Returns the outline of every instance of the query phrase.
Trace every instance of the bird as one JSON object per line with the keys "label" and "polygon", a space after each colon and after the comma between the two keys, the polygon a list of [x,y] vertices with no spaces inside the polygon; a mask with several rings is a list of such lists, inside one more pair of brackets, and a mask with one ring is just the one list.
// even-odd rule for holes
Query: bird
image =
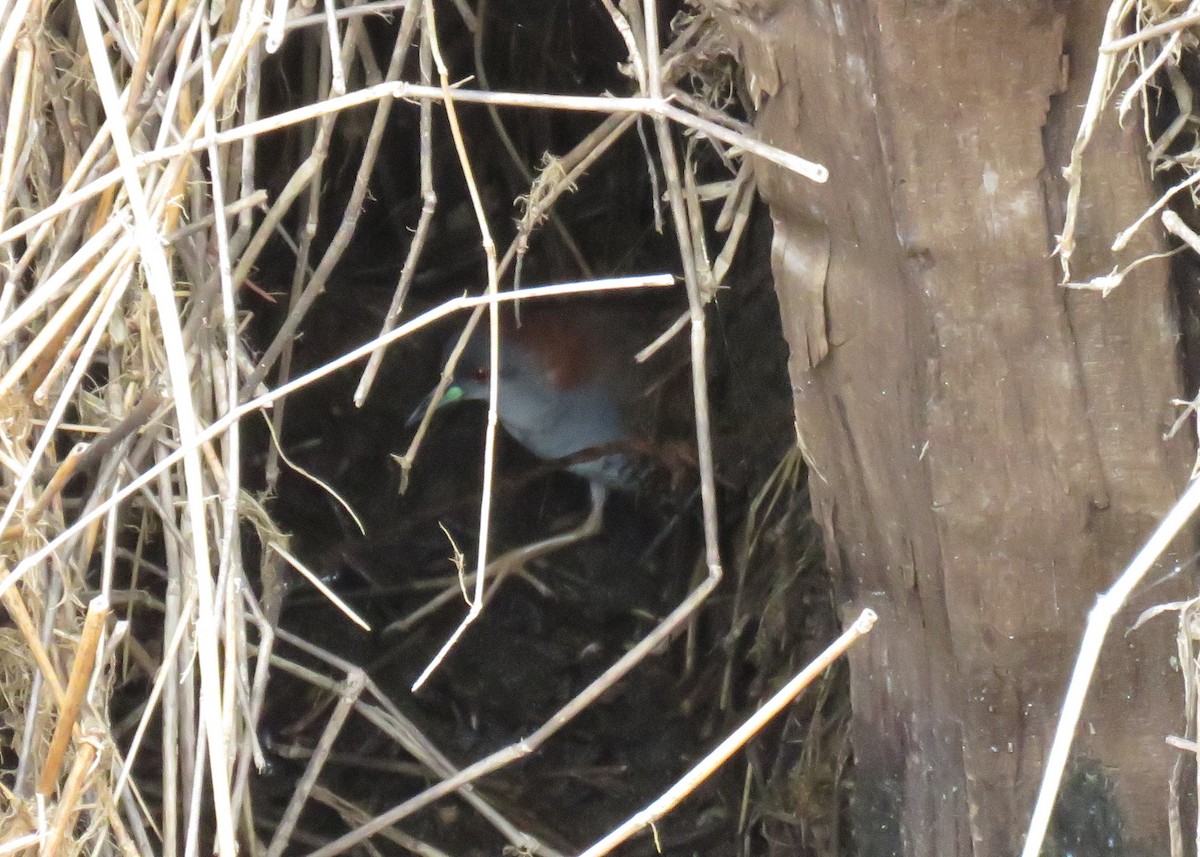
{"label": "bird", "polygon": [[[641,364],[634,357],[666,326],[659,324],[659,313],[578,300],[565,303],[523,302],[517,309],[501,307],[497,415],[503,429],[535,456],[588,480],[591,502],[589,515],[579,527],[531,546],[517,559],[522,563],[595,534],[601,530],[604,504],[612,491],[635,493],[651,473],[687,467],[687,441],[661,442],[655,433],[677,385],[671,383],[686,365],[677,342]],[[419,421],[430,408],[438,410],[454,403],[489,400],[492,370],[488,327],[481,322],[469,338],[453,371],[452,380],[438,402],[435,389],[414,411],[408,423]],[[444,359],[449,359],[460,337],[454,335],[446,344]]]}

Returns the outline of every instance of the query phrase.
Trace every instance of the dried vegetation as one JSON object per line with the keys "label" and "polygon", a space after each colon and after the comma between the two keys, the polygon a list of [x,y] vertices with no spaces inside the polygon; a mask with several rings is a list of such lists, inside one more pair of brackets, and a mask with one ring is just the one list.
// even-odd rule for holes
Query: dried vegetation
{"label": "dried vegetation", "polygon": [[[581,95],[513,93],[488,80],[486,55],[520,34],[512,7],[391,1],[327,3],[0,0],[0,484],[2,551],[0,853],[103,854],[291,853],[560,854],[583,846],[660,790],[803,665],[834,627],[805,509],[802,468],[790,445],[788,389],[768,403],[757,385],[731,410],[709,414],[704,323],[755,217],[748,151],[821,181],[824,170],[749,135],[735,65],[709,17],[682,11],[669,23],[653,2],[607,4],[555,22],[596,28],[568,39],[546,26],[543,63],[510,53],[508,67],[551,79],[586,41],[615,50],[591,61],[609,78],[580,76]],[[601,280],[593,272],[634,270],[619,244],[632,236],[643,271],[655,246],[665,274],[682,272],[685,287],[662,334],[690,336],[701,499],[683,507],[671,572],[640,600],[611,599],[590,573],[616,556],[601,549],[568,562],[584,594],[555,617],[556,627],[597,620],[608,636],[547,661],[544,647],[489,668],[487,615],[455,650],[460,585],[447,561],[416,561],[391,602],[386,580],[355,589],[334,571],[363,570],[371,551],[450,553],[432,514],[411,525],[394,518],[396,489],[420,481],[422,428],[392,477],[379,455],[363,465],[360,413],[382,422],[371,442],[405,435],[394,414],[369,403],[415,393],[396,380],[415,352],[384,349],[459,309],[483,311],[515,286],[558,278],[587,281],[541,292],[644,288],[654,277]],[[688,853],[838,852],[847,762],[844,692],[836,674],[700,798],[667,838]],[[627,215],[595,188],[598,172],[616,194],[636,185],[653,225],[603,235]],[[754,435],[768,425],[724,472],[710,442]],[[513,222],[497,170],[520,174]],[[314,435],[339,448],[335,460],[305,453]],[[406,687],[427,666],[432,690],[416,697]],[[550,239],[569,267],[535,261]],[[533,763],[511,765],[566,728]],[[769,291],[758,291],[753,313],[771,315]],[[378,533],[415,533],[399,551]],[[762,336],[744,326],[731,351]],[[474,604],[482,605],[486,575],[475,575]],[[717,494],[734,498],[719,525]],[[580,240],[579,219],[603,211]],[[757,360],[778,374],[781,352]],[[389,282],[370,294],[346,284]],[[732,569],[718,589],[723,550]],[[487,544],[485,529],[456,530]]]}

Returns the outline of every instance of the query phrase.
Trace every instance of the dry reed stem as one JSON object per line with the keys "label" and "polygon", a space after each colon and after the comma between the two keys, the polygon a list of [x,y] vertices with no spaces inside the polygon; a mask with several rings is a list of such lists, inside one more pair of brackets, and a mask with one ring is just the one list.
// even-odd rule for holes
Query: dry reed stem
{"label": "dry reed stem", "polygon": [[[691,325],[691,360],[693,397],[696,431],[706,563],[709,580],[714,587],[722,575],[719,552],[714,465],[711,438],[711,424],[707,382],[707,356],[705,344],[704,305],[694,261],[689,223],[686,215],[674,145],[665,115],[655,115],[655,127],[660,157],[668,185],[668,192],[683,268]],[[656,102],[662,102],[661,56],[658,41],[658,17],[656,0],[644,0],[645,38],[649,64],[650,96]]]}
{"label": "dry reed stem", "polygon": [[92,304],[70,332],[65,344],[60,341],[54,344],[54,351],[47,351],[31,369],[26,380],[27,385],[35,387],[31,399],[35,405],[43,406],[48,402],[64,371],[75,368],[78,364],[87,362],[109,322],[117,310],[126,290],[126,282],[122,279],[111,279],[103,285]]}
{"label": "dry reed stem", "polygon": [[7,22],[0,32],[0,71],[4,70],[7,64],[9,55],[15,44],[23,26],[36,21],[36,16],[40,0],[15,0],[15,5],[10,9],[6,10],[0,6],[0,11],[4,11],[0,19]]}
{"label": "dry reed stem", "polygon": [[487,283],[489,334],[489,386],[487,426],[485,436],[483,481],[478,540],[478,556],[474,598],[466,615],[438,652],[413,683],[412,692],[419,690],[481,613],[484,603],[498,424],[499,362],[499,308],[496,298],[499,293],[499,275],[495,244],[488,225],[486,212],[478,188],[453,100],[449,98],[450,86],[448,69],[442,57],[437,36],[432,0],[423,0],[425,19],[423,36],[428,42],[441,84],[449,126],[478,225],[487,266]]}
{"label": "dry reed stem", "polygon": [[1164,228],[1182,241],[1196,253],[1200,256],[1200,235],[1190,228],[1174,210],[1167,210],[1162,213],[1161,220]]}
{"label": "dry reed stem", "polygon": [[85,733],[62,793],[61,799],[57,807],[53,825],[42,845],[40,853],[46,857],[56,857],[60,852],[68,825],[73,821],[77,804],[87,780],[93,772],[93,767],[99,751],[99,746],[104,739],[104,729],[97,727],[90,727]]}
{"label": "dry reed stem", "polygon": [[56,300],[72,286],[81,270],[92,265],[92,259],[107,248],[126,225],[119,219],[115,218],[106,222],[103,228],[95,233],[73,254],[58,266],[49,277],[34,286],[20,305],[5,315],[0,323],[0,340],[5,340],[24,329],[33,317],[47,310],[50,302]]}
{"label": "dry reed stem", "polygon": [[[228,465],[220,482],[222,517],[218,552],[217,597],[223,593],[225,672],[223,726],[230,739],[230,746],[246,749],[238,739],[239,728],[235,717],[236,681],[245,664],[245,653],[241,638],[245,623],[238,610],[240,603],[231,579],[244,579],[239,561],[240,553],[234,542],[238,540],[240,480],[240,427],[235,424],[223,439],[224,459]],[[225,354],[231,356],[239,352],[236,307],[232,277],[232,260],[229,231],[225,207],[222,162],[214,145],[207,150],[210,171],[218,261],[218,275],[221,299],[221,318]],[[210,377],[225,390],[213,397],[228,411],[236,407],[238,400],[238,378],[236,361],[228,359],[223,362],[224,374],[213,370]],[[206,101],[216,101],[215,71],[211,61],[210,34],[207,28],[202,33],[205,46],[202,78]],[[216,117],[210,112],[205,119],[205,134],[216,132]],[[229,796],[231,810],[236,813],[238,806],[235,796]],[[229,776],[237,755],[234,759],[224,760]],[[247,721],[243,731],[253,733],[253,722]],[[219,353],[213,357],[215,363],[222,366]]]}
{"label": "dry reed stem", "polygon": [[[265,352],[255,372],[246,382],[245,389],[250,389],[266,379],[267,373],[278,360],[277,382],[287,380],[290,375],[292,354],[297,331],[311,305],[324,290],[324,279],[315,274],[309,279],[312,244],[317,235],[322,183],[336,116],[330,113],[318,121],[308,157],[313,166],[307,197],[303,202],[305,221],[299,230],[300,238],[293,274],[289,302],[289,314]],[[332,87],[331,78],[334,62],[329,52],[321,51],[317,99],[329,97]],[[277,446],[273,445],[268,451],[266,466],[267,491],[275,493],[279,473]],[[281,431],[286,412],[286,402],[281,402],[270,417],[275,434]],[[353,59],[357,40],[356,31],[350,31],[343,45],[346,57],[338,57],[338,61]],[[344,79],[340,95],[345,92]]]}
{"label": "dry reed stem", "polygon": [[[1186,733],[1193,738],[1200,736],[1200,672],[1195,659],[1197,610],[1200,605],[1195,598],[1180,607],[1177,636],[1177,654],[1183,658],[1180,662],[1189,666],[1181,671],[1184,683],[1184,708]],[[1183,779],[1186,769],[1182,753],[1177,759],[1171,783],[1172,800],[1169,811],[1169,826],[1171,833],[1172,857],[1183,857],[1184,853],[1182,819],[1184,811],[1182,805],[1183,796],[1190,790]]]}
{"label": "dry reed stem", "polygon": [[344,601],[340,598],[297,558],[279,544],[270,541],[267,546],[298,572],[319,592],[324,596],[348,619],[363,630],[368,632],[372,631],[370,625]]}
{"label": "dry reed stem", "polygon": [[[315,297],[324,290],[325,284],[347,248],[356,229],[394,99],[384,98],[378,102],[349,198],[335,232],[303,295],[294,300],[292,311],[259,365],[269,365],[268,358],[275,343],[282,341],[289,350],[295,333]],[[428,122],[429,102],[422,102],[422,184],[429,214],[423,212],[417,235],[410,247],[409,260],[405,267],[410,283],[432,218],[432,210],[427,201],[432,197],[431,156],[425,153],[425,127]],[[412,34],[418,22],[417,3],[410,3],[405,10],[386,74],[387,82],[398,80],[402,72]],[[383,332],[391,330],[406,290],[404,273],[394,302],[395,314],[389,312],[393,324],[385,324]],[[297,285],[307,266],[297,264]],[[310,213],[319,209],[318,200],[314,197],[310,202]],[[286,381],[289,372],[283,367],[279,376]],[[314,223],[305,234],[305,238],[316,232]],[[258,370],[246,383],[249,387],[258,375]],[[307,260],[306,245],[299,257]],[[268,484],[274,484],[268,467]],[[275,416],[278,425],[282,418],[281,412]],[[318,183],[313,182],[313,190],[319,190]]]}
{"label": "dry reed stem", "polygon": [[[1070,281],[1070,261],[1075,245],[1075,234],[1082,183],[1082,156],[1092,137],[1111,88],[1115,62],[1111,55],[1102,53],[1099,56],[1078,134],[1072,147],[1069,165],[1063,172],[1068,184],[1068,193],[1063,231],[1059,237],[1057,251],[1060,257],[1064,282]],[[1101,45],[1115,41],[1130,4],[1130,0],[1114,0],[1106,14]]]}
{"label": "dry reed stem", "polygon": [[71,736],[89,685],[104,624],[109,612],[109,600],[103,593],[93,598],[89,604],[69,678],[65,696],[38,784],[37,791],[48,798],[53,793]]}
{"label": "dry reed stem", "polygon": [[[166,145],[136,156],[133,167],[140,168],[162,161],[170,162],[183,155],[205,148],[212,143],[226,145],[306,121],[388,97],[406,100],[484,104],[614,114],[660,116],[769,161],[813,181],[823,182],[828,179],[828,171],[822,166],[763,142],[722,124],[696,116],[673,105],[665,98],[545,95],[528,93],[488,92],[459,88],[447,91],[436,87],[399,82],[381,84],[235,127],[209,137],[199,136],[178,144]],[[0,247],[27,234],[118,183],[120,176],[116,170],[97,178],[43,210],[0,232]]]}
{"label": "dry reed stem", "polygon": [[66,484],[75,474],[81,461],[84,457],[89,445],[79,442],[70,450],[40,493],[35,502],[25,510],[24,521],[5,527],[0,538],[4,540],[17,539],[36,528],[41,515],[59,495]]}
{"label": "dry reed stem", "polygon": [[1179,31],[1200,24],[1200,12],[1189,12],[1159,23],[1143,28],[1127,36],[1109,41],[1102,41],[1099,52],[1106,54],[1116,54],[1121,53],[1162,36],[1169,36]]}
{"label": "dry reed stem", "polygon": [[1058,722],[1045,764],[1042,781],[1021,857],[1037,857],[1041,850],[1084,703],[1105,638],[1114,618],[1129,596],[1200,507],[1200,480],[1193,480],[1116,581],[1098,600],[1090,612],[1078,655],[1060,712]]}
{"label": "dry reed stem", "polygon": [[1145,96],[1146,89],[1168,61],[1177,56],[1182,37],[1182,31],[1176,31],[1169,36],[1167,43],[1162,46],[1154,60],[1144,65],[1139,72],[1137,79],[1129,86],[1119,102],[1117,112],[1118,121],[1122,122],[1136,101],[1142,101],[1143,116],[1148,117],[1151,111],[1147,107]]}
{"label": "dry reed stem", "polygon": [[834,641],[806,667],[769,698],[761,707],[658,798],[580,854],[580,857],[603,857],[645,827],[651,827],[693,791],[753,737],[773,718],[788,705],[817,677],[862,637],[871,631],[877,619],[875,612],[868,608]]}
{"label": "dry reed stem", "polygon": [[337,703],[327,721],[307,766],[296,787],[267,849],[266,857],[279,857],[287,846],[296,824],[336,739],[349,715],[362,693],[366,682],[366,674],[360,669],[352,669],[339,689]]}
{"label": "dry reed stem", "polygon": [[[433,184],[432,161],[432,103],[427,100],[420,103],[419,134],[419,168],[422,209],[380,332],[381,336],[394,329],[416,273],[416,268],[429,235],[437,205],[437,198]],[[353,397],[356,407],[363,406],[383,359],[384,351],[380,350],[370,356]],[[398,41],[408,43],[417,24],[417,3],[409,2],[401,21]],[[432,59],[427,40],[422,39],[419,51],[419,72],[422,84],[428,85],[432,79]],[[396,50],[388,70],[389,80],[400,75],[392,73],[401,51]],[[403,478],[407,480],[408,469],[403,469]],[[392,104],[390,100],[381,103]]]}
{"label": "dry reed stem", "polygon": [[[371,818],[366,811],[347,800],[318,785],[312,792],[312,799],[335,810],[350,827],[360,824]],[[410,835],[394,829],[388,829],[381,832],[382,837],[421,857],[451,857],[437,848]]]}
{"label": "dry reed stem", "polygon": [[[489,561],[483,578],[490,580],[482,600],[482,606],[486,606],[506,578],[513,573],[522,576],[534,587],[544,591],[538,582],[524,573],[523,569],[535,560],[596,535],[601,529],[605,490],[592,484],[590,510],[584,521],[574,529],[509,551]],[[408,631],[422,620],[459,597],[470,607],[476,602],[467,587],[474,588],[479,580],[478,573],[465,574],[463,557],[451,538],[458,574],[454,583],[420,607],[386,626],[381,633],[393,636]],[[459,340],[447,366],[452,365],[469,339],[471,330],[469,325]],[[432,398],[425,420],[435,411],[444,389],[439,385]],[[443,383],[453,376],[446,370],[443,374]]]}
{"label": "dry reed stem", "polygon": [[[57,705],[62,706],[66,696],[65,690],[56,668],[51,661],[26,605],[19,591],[10,585],[4,590],[0,600],[23,637],[33,659],[45,680],[49,685]],[[0,581],[0,588],[14,579],[12,574],[7,574]]]}
{"label": "dry reed stem", "polygon": [[[416,759],[420,764],[439,777],[445,778],[457,774],[457,769],[380,690],[368,677],[363,689],[379,703],[375,705],[360,700],[355,703],[354,710]],[[458,796],[472,807],[516,848],[545,857],[562,857],[557,852],[542,843],[535,837],[521,830],[493,808],[468,784],[458,789]],[[273,654],[270,661],[276,667],[332,694],[339,694],[339,683],[314,671]],[[279,632],[280,640],[350,676],[357,667],[302,639],[286,632]]]}
{"label": "dry reed stem", "polygon": [[0,855],[16,854],[38,845],[43,841],[43,834],[35,832],[14,837],[5,842],[0,843]]}
{"label": "dry reed stem", "polygon": [[[85,311],[85,304],[94,292],[100,291],[106,277],[112,269],[102,265],[95,268],[66,299],[55,312],[53,316],[38,333],[0,379],[0,395],[6,394],[26,375],[41,356],[59,343],[64,332],[72,329],[76,320]],[[119,265],[123,256],[130,257],[126,248],[120,248],[122,252],[112,252],[106,256],[106,261],[111,259],[111,265]]]}
{"label": "dry reed stem", "polygon": [[[8,106],[8,123],[4,143],[4,150],[0,155],[0,212],[8,212],[11,195],[14,190],[13,184],[17,158],[22,148],[22,132],[27,126],[25,115],[27,108],[26,100],[30,91],[34,58],[33,43],[30,34],[26,34],[18,48],[11,99]],[[0,218],[1,223],[6,218]]]}

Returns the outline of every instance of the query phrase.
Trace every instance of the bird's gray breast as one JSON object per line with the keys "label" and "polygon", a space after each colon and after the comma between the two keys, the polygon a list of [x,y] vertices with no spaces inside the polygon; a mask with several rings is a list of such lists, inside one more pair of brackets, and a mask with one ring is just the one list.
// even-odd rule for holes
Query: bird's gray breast
{"label": "bird's gray breast", "polygon": [[615,445],[627,440],[617,405],[609,398],[594,391],[582,390],[559,392],[547,395],[545,391],[528,391],[519,388],[504,390],[499,404],[500,418],[505,428],[518,442],[543,459],[567,458],[584,450]]}

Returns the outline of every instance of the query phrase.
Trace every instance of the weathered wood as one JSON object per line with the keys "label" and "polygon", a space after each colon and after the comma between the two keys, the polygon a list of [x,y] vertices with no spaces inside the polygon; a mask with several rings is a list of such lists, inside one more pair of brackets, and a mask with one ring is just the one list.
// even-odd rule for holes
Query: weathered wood
{"label": "weathered wood", "polygon": [[[1106,2],[895,3],[888,0],[713,0],[742,50],[760,108],[757,127],[766,139],[828,165],[831,181],[820,187],[761,163],[757,178],[775,219],[774,269],[788,337],[799,433],[811,466],[814,507],[849,614],[868,604],[883,617],[875,634],[852,658],[857,838],[862,854],[1011,855],[1021,842],[1059,703],[1087,611],[1177,495],[1192,464],[1191,440],[1161,438],[1181,388],[1174,302],[1166,263],[1147,263],[1110,297],[1062,289],[1054,247],[1066,191],[1061,179],[1090,80]],[[1110,780],[1127,841],[1164,853],[1169,752],[1163,736],[1183,729],[1179,682],[1170,665],[1173,627],[1164,619],[1122,639],[1126,618],[1107,648],[1076,752]],[[1087,159],[1076,277],[1107,273],[1115,263],[1106,245],[1154,199],[1137,128],[1125,133],[1110,119],[1098,130]],[[1142,595],[1129,614],[1192,590],[1178,579]],[[1149,229],[1123,261],[1161,248]]]}

